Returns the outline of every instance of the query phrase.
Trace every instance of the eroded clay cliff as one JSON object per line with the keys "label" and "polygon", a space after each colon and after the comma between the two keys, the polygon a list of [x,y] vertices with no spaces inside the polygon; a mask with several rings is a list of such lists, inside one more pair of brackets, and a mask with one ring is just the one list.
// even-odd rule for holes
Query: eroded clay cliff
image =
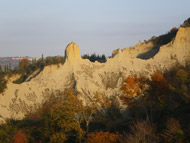
{"label": "eroded clay cliff", "polygon": [[79,97],[85,102],[92,100],[96,94],[100,94],[104,96],[117,96],[120,92],[120,88],[123,81],[127,75],[132,74],[139,74],[147,76],[156,71],[163,71],[169,69],[177,64],[185,65],[186,63],[190,61],[190,28],[185,28],[181,27],[178,32],[174,40],[169,43],[169,44],[159,47],[150,42],[145,43],[139,42],[136,46],[123,49],[123,50],[120,49],[113,51],[114,58],[107,59],[107,63],[101,63],[97,62],[93,63],[86,59],[82,59],[80,55],[80,50],[77,44],[73,42],[68,45],[66,49],[66,61],[63,65],[59,64],[59,65],[48,66],[35,77],[21,84],[15,84],[11,82],[17,77],[10,78],[8,83],[7,88],[3,94],[0,94],[0,116],[1,122],[8,118],[15,118],[20,119],[24,117],[27,113],[32,111],[38,108],[38,106],[47,99],[51,91],[63,91],[69,88],[74,88],[77,92]]}

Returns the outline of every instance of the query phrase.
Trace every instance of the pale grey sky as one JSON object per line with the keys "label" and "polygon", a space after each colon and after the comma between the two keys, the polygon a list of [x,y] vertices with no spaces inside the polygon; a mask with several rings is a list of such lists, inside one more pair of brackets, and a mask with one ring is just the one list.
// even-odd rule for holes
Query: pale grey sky
{"label": "pale grey sky", "polygon": [[46,56],[64,55],[64,51],[67,44],[73,41],[78,44],[81,50],[81,55],[86,53],[91,54],[93,53],[111,55],[112,50],[119,48],[123,48],[137,44],[139,40],[147,40],[153,36],[157,36],[166,33],[173,27],[179,27],[183,22],[185,20],[190,17],[190,9],[189,11],[190,0],[158,0],[160,1],[147,0],[72,0],[0,0],[0,56],[32,56],[39,57],[43,54]]}

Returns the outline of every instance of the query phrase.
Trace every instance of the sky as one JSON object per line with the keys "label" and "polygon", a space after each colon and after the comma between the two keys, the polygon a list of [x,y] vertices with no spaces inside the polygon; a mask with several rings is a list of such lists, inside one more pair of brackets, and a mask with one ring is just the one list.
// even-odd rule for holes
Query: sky
{"label": "sky", "polygon": [[140,41],[149,40],[153,36],[157,36],[168,32],[173,27],[179,27],[186,19],[190,17],[190,0],[120,0],[0,0],[0,56],[6,57],[7,56],[22,56],[41,57],[42,53],[45,56],[55,56],[60,55],[64,56],[65,47],[72,41],[79,45],[81,54],[105,54],[106,56],[110,56],[113,50],[120,48],[122,49],[127,47],[136,45]]}

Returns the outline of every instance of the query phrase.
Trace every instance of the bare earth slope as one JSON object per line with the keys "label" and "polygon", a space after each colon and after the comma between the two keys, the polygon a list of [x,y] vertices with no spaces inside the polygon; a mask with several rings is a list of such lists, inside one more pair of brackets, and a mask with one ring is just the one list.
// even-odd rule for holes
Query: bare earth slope
{"label": "bare earth slope", "polygon": [[132,74],[139,74],[147,76],[156,71],[163,71],[169,69],[177,64],[185,65],[186,63],[190,61],[190,28],[183,28],[181,27],[178,32],[174,40],[170,42],[170,43],[159,48],[154,46],[151,42],[145,43],[139,42],[136,46],[127,48],[120,50],[120,49],[113,51],[114,57],[109,59],[108,59],[106,63],[99,63],[97,62],[93,63],[86,59],[82,59],[80,55],[80,51],[79,46],[72,42],[68,45],[66,49],[66,61],[64,65],[60,65],[48,66],[34,78],[27,82],[20,84],[12,84],[13,77],[9,80],[8,87],[4,93],[0,95],[0,121],[5,121],[5,119],[10,118],[20,119],[24,117],[27,113],[32,111],[36,109],[43,102],[47,99],[51,91],[63,91],[69,88],[75,88],[80,98],[83,99],[84,103],[93,99],[93,96],[100,94],[106,96],[117,96],[120,92],[120,87],[122,82],[127,75]]}

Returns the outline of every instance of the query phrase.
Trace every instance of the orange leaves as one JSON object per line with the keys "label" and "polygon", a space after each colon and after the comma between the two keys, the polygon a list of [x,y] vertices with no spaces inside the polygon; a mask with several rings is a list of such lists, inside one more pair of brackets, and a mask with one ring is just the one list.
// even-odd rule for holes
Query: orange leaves
{"label": "orange leaves", "polygon": [[107,132],[103,132],[101,131],[99,132],[91,133],[86,136],[88,136],[85,142],[86,143],[117,143],[120,137],[120,135],[118,134],[111,133]]}
{"label": "orange leaves", "polygon": [[151,81],[152,79],[151,84],[151,90],[153,94],[158,94],[156,93],[162,94],[166,94],[168,90],[168,86],[167,82],[163,76],[162,74],[156,72],[152,75],[151,76]]}
{"label": "orange leaves", "polygon": [[125,80],[123,84],[122,85],[121,89],[124,95],[120,96],[120,98],[124,103],[125,104],[130,105],[128,104],[133,105],[134,101],[134,97],[138,96],[136,95],[141,96],[145,95],[144,94],[143,91],[144,93],[146,79],[143,77],[138,78],[137,75],[131,76],[130,74]]}
{"label": "orange leaves", "polygon": [[137,77],[136,75],[133,76],[133,78],[130,74],[125,80],[122,86],[122,88],[121,88],[123,93],[129,95],[131,97],[132,97],[140,93],[142,88],[144,87],[144,84],[142,83],[142,79]]}
{"label": "orange leaves", "polygon": [[161,98],[163,94],[164,95],[168,94],[169,88],[169,86],[166,80],[163,75],[157,72],[155,72],[155,73],[151,75],[151,80],[147,79],[143,77],[138,77],[135,75],[133,76],[129,75],[125,80],[121,88],[122,91],[124,95],[123,94],[120,98],[123,100],[124,104],[128,105],[134,102],[132,101],[136,99],[133,97],[142,97],[146,94],[152,95],[155,99],[159,99],[161,102]]}
{"label": "orange leaves", "polygon": [[166,81],[162,74],[161,74],[157,72],[155,72],[155,73],[151,75],[152,82],[155,84],[165,84],[166,82]]}
{"label": "orange leaves", "polygon": [[172,32],[178,30],[176,27],[173,27],[170,31]]}
{"label": "orange leaves", "polygon": [[14,143],[26,143],[27,142],[27,138],[26,137],[22,132],[21,130],[18,130],[14,136]]}
{"label": "orange leaves", "polygon": [[57,63],[63,63],[64,62],[64,58],[62,57],[57,57]]}
{"label": "orange leaves", "polygon": [[[137,95],[143,95],[144,89],[145,91],[146,79],[142,77],[138,78],[135,74],[134,76],[129,75],[125,80],[122,86],[122,91],[128,98],[135,97]],[[151,75],[151,81],[149,81],[149,83],[150,93],[153,94],[157,95],[160,94],[164,94],[168,92],[168,84],[166,80],[165,79],[162,74],[155,72],[155,73]]]}
{"label": "orange leaves", "polygon": [[21,60],[19,64],[19,67],[22,68],[29,65],[29,60],[25,58]]}
{"label": "orange leaves", "polygon": [[57,59],[58,64],[59,63],[61,62],[61,58],[59,56]]}

